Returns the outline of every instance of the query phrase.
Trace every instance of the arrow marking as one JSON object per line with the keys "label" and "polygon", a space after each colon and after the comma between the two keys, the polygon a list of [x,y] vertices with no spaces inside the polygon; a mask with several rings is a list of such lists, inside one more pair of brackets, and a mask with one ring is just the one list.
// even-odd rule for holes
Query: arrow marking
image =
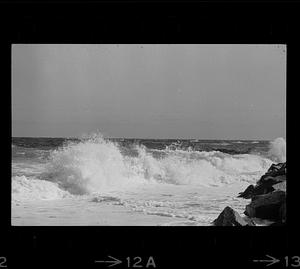
{"label": "arrow marking", "polygon": [[122,261],[118,259],[111,256],[107,256],[111,259],[113,260],[103,261],[95,261],[95,263],[111,263],[111,264],[107,266],[110,267],[111,267],[119,264],[123,262]]}
{"label": "arrow marking", "polygon": [[273,257],[269,255],[265,255],[269,258],[271,259],[267,260],[253,260],[253,262],[263,262],[270,263],[265,266],[270,266],[280,261],[280,260]]}

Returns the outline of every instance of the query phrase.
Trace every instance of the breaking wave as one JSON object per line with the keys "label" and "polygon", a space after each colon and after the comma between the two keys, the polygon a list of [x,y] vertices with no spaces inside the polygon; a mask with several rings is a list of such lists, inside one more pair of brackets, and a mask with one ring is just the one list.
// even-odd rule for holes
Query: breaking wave
{"label": "breaking wave", "polygon": [[286,142],[284,138],[280,137],[278,138],[277,138],[271,142],[270,143],[270,148],[268,154],[271,160],[272,160],[275,162],[285,162],[286,160]]}
{"label": "breaking wave", "polygon": [[140,185],[157,184],[219,186],[245,181],[253,184],[264,174],[273,162],[285,161],[285,142],[284,138],[278,138],[270,143],[270,150],[266,156],[253,154],[229,154],[218,151],[195,151],[191,149],[186,150],[180,149],[150,150],[142,145],[136,145],[125,154],[121,146],[98,135],[90,138],[86,138],[78,142],[70,142],[55,150],[51,151],[46,163],[40,173],[27,174],[23,175],[19,173],[12,178],[12,191],[14,199],[56,199],[65,197],[69,195],[98,194],[102,194],[113,190],[120,191]]}
{"label": "breaking wave", "polygon": [[270,159],[260,156],[249,154],[245,154],[231,155],[217,151],[213,151],[207,152],[203,151],[181,150],[161,150],[165,154],[160,157],[154,157],[152,152],[145,147],[140,145],[135,146],[136,156],[122,154],[122,152],[119,145],[104,139],[100,135],[92,138],[83,140],[78,143],[70,143],[51,153],[48,163],[44,172],[40,178],[56,184],[60,189],[65,190],[72,194],[81,194],[100,193],[110,190],[120,190],[141,184],[160,183],[182,185],[189,185],[218,186],[233,183],[237,181],[242,181],[253,182],[268,169],[272,162]]}

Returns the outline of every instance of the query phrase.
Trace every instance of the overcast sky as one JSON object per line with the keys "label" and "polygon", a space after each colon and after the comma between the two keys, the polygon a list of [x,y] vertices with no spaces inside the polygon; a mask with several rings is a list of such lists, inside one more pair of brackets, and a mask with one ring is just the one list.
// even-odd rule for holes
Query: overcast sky
{"label": "overcast sky", "polygon": [[20,44],[12,46],[12,128],[13,136],[52,137],[75,137],[100,130],[106,137],[161,138],[237,139],[273,139],[280,136],[285,137],[286,99],[286,47],[282,45],[101,45],[27,45]]}

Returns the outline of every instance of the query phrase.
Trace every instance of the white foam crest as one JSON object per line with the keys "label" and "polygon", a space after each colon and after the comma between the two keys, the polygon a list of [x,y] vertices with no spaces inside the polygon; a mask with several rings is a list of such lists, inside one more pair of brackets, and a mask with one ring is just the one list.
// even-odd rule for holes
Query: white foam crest
{"label": "white foam crest", "polygon": [[148,179],[153,179],[167,183],[178,184],[191,184],[209,186],[217,186],[238,181],[246,181],[251,182],[256,180],[268,169],[272,162],[270,160],[260,156],[248,154],[235,155],[231,155],[216,151],[207,152],[203,152],[176,150],[172,151],[168,150],[168,155],[165,157],[160,159],[156,159],[150,154],[146,152],[145,148],[139,146],[139,157],[136,161],[135,165],[140,167],[140,171],[144,173],[144,176]]}
{"label": "white foam crest", "polygon": [[284,138],[280,137],[275,139],[271,142],[270,143],[270,148],[268,154],[268,155],[272,161],[273,160],[275,162],[286,162],[286,142]]}
{"label": "white foam crest", "polygon": [[48,200],[59,199],[70,196],[71,194],[61,189],[54,183],[48,181],[35,179],[31,178],[27,178],[26,176],[16,176],[12,178],[12,201],[27,200],[35,200],[44,199]]}
{"label": "white foam crest", "polygon": [[73,194],[80,194],[104,192],[108,190],[127,188],[125,187],[136,182],[136,180],[127,166],[123,156],[117,146],[113,143],[105,140],[100,136],[94,137],[82,141],[78,143],[70,143],[62,148],[52,152],[51,156],[51,160],[46,169],[47,171],[44,175],[45,179],[55,182],[63,189],[67,190]]}
{"label": "white foam crest", "polygon": [[164,150],[164,157],[156,158],[143,146],[137,146],[138,156],[123,156],[117,145],[99,136],[94,136],[77,143],[70,143],[59,149],[52,152],[50,156],[50,161],[46,167],[46,172],[42,174],[41,178],[55,183],[63,190],[66,190],[72,194],[80,194],[103,193],[109,192],[113,190],[121,191],[127,188],[131,188],[140,184],[153,184],[161,183],[181,185],[191,185],[216,186],[243,181],[254,183],[270,166],[272,161],[264,157],[250,154],[231,155],[216,151],[206,152],[201,152],[189,150]]}

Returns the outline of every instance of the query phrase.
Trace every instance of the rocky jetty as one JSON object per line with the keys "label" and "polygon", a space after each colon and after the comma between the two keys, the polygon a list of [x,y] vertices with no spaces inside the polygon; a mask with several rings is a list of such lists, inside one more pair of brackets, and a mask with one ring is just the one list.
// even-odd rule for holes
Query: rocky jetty
{"label": "rocky jetty", "polygon": [[258,181],[255,185],[248,186],[245,191],[239,193],[238,197],[247,199],[251,199],[251,203],[246,206],[244,214],[247,216],[242,218],[236,211],[227,206],[213,223],[216,226],[255,226],[255,217],[264,220],[273,221],[272,226],[284,225],[286,221],[286,163],[279,163],[277,164],[273,164],[268,170]]}

